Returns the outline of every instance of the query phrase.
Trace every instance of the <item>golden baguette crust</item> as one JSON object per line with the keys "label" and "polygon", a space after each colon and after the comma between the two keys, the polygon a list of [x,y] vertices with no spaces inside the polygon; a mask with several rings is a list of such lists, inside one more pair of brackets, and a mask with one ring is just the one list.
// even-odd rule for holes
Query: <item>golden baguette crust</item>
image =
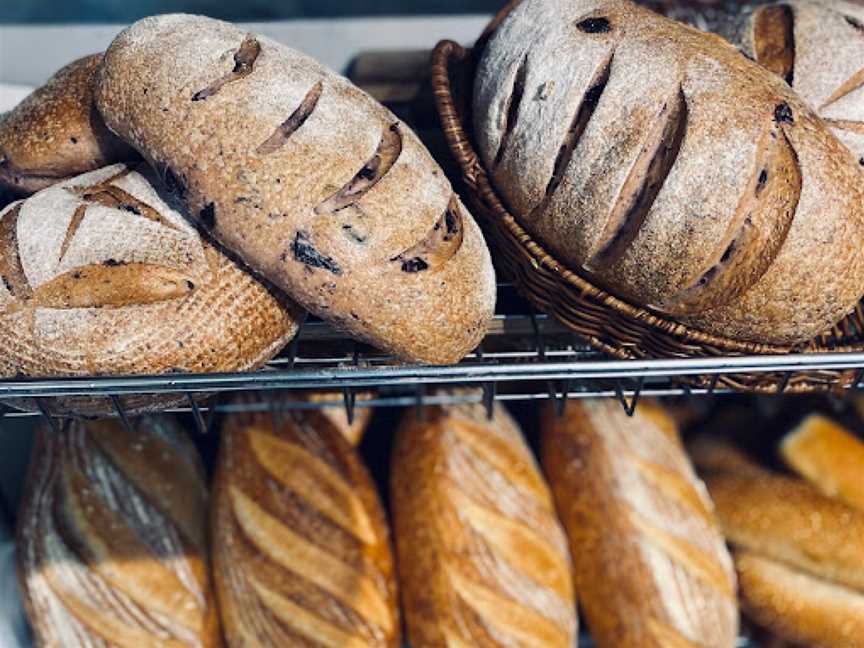
{"label": "golden baguette crust", "polygon": [[543,463],[570,541],[575,570],[577,596],[594,639],[601,648],[731,647],[736,643],[738,620],[732,563],[713,515],[712,505],[688,461],[670,419],[652,403],[641,403],[633,419],[628,418],[618,403],[611,401],[568,402],[563,418],[556,416],[551,406],[544,409],[541,422]]}
{"label": "golden baguette crust", "polygon": [[[353,447],[360,444],[371,420],[373,412],[371,407],[358,407],[354,409],[353,420],[349,423],[346,411],[342,405],[334,407],[322,407],[317,411],[329,420],[349,442]],[[343,399],[343,395],[338,392],[321,392],[303,392],[299,398],[310,403],[319,403]],[[362,392],[354,395],[356,401],[370,400],[374,398],[374,392]]]}
{"label": "golden baguette crust", "polygon": [[484,407],[467,405],[457,407],[424,409],[425,420],[418,420],[415,411],[406,413],[398,430],[392,465],[391,492],[404,612],[410,643],[425,648],[463,648],[520,647],[569,648],[574,645],[577,623],[566,540],[555,514],[549,490],[515,422],[502,407],[496,407],[493,421],[486,420]]}
{"label": "golden baguette crust", "polygon": [[837,423],[819,414],[815,414],[808,417],[783,439],[780,449],[782,456],[787,464],[827,496],[838,498],[856,508],[864,510],[864,442]]}
{"label": "golden baguette crust", "polygon": [[753,459],[729,441],[717,435],[696,436],[697,437],[687,443],[687,452],[693,464],[699,473],[724,472],[739,472],[756,471],[761,473],[762,467]]}
{"label": "golden baguette crust", "polygon": [[441,363],[457,362],[481,341],[494,308],[495,280],[489,252],[477,224],[455,195],[445,175],[411,129],[365,93],[310,58],[266,37],[249,34],[230,24],[200,16],[173,14],[142,19],[119,34],[106,53],[97,90],[97,104],[108,125],[167,175],[187,201],[192,216],[226,246],[312,312],[351,335],[410,360]]}
{"label": "golden baguette crust", "polygon": [[224,427],[214,494],[212,525],[215,578],[226,641],[233,648],[248,646],[350,648],[399,647],[400,627],[393,562],[386,520],[372,482],[361,461],[342,434],[320,412],[288,410],[275,420],[270,413],[231,415]]}
{"label": "golden baguette crust", "polygon": [[102,60],[102,54],[94,54],[77,60],[65,66],[0,120],[0,189],[6,188],[20,194],[29,194],[68,178],[118,162],[137,159],[137,153],[108,130],[95,108],[94,89],[98,67]]}
{"label": "golden baguette crust", "polygon": [[826,648],[860,648],[864,634],[864,594],[804,573],[754,553],[742,552],[736,556],[742,610],[756,622],[789,641]]}
{"label": "golden baguette crust", "polygon": [[717,514],[728,541],[736,547],[780,561],[818,577],[864,591],[864,512],[821,494],[807,482],[763,471],[759,472],[707,474],[705,479],[716,507]]}
{"label": "golden baguette crust", "polygon": [[194,446],[172,418],[139,418],[132,434],[115,420],[95,423],[68,422],[58,434],[42,426],[38,431],[18,528],[18,571],[27,612],[39,646],[47,648],[138,648],[145,645],[172,648],[214,648],[221,645],[215,600],[210,586],[206,528],[207,494],[204,472]]}

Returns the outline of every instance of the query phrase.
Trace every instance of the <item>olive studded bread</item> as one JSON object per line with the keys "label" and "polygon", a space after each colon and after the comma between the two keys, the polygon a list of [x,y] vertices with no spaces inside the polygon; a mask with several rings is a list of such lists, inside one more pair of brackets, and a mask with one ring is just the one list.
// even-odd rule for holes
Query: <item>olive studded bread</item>
{"label": "olive studded bread", "polygon": [[[139,171],[120,163],[62,182],[2,210],[0,219],[0,376],[65,376],[230,371],[256,368],[276,354],[296,332],[300,308],[275,295],[215,248],[206,242],[159,193],[158,184],[145,167]],[[66,406],[81,414],[99,414],[112,409],[106,398],[86,397],[68,402]],[[135,396],[126,401],[130,410],[153,408],[160,402],[153,397]]]}
{"label": "olive studded bread", "polygon": [[66,421],[59,432],[43,426],[38,431],[18,525],[17,555],[19,579],[29,619],[39,648],[121,648],[143,647],[186,648],[218,648],[222,643],[210,575],[207,536],[207,489],[203,467],[193,444],[172,418],[159,417],[139,419],[134,430],[126,430],[117,420],[93,422]]}
{"label": "olive studded bread", "polygon": [[154,165],[189,206],[191,214],[220,241],[312,312],[352,335],[406,359],[443,363],[459,360],[481,340],[494,307],[495,283],[489,253],[476,223],[454,193],[445,176],[413,132],[369,96],[312,59],[270,39],[209,18],[186,15],[166,15],[143,19],[121,33],[107,50],[97,89],[97,104],[109,127]]}
{"label": "olive studded bread", "polygon": [[137,158],[135,151],[116,137],[107,129],[94,104],[94,91],[97,69],[102,60],[102,54],[95,54],[77,60],[64,67],[0,120],[0,189],[6,189],[19,194],[29,194],[65,179],[115,163]]}
{"label": "olive studded bread", "polygon": [[480,51],[473,98],[476,143],[497,191],[524,226],[566,266],[585,273],[620,297],[672,316],[707,332],[742,340],[781,344],[801,343],[825,331],[851,311],[864,291],[864,188],[856,161],[810,108],[781,79],[745,57],[719,37],[674,22],[625,0],[525,0],[500,22]]}

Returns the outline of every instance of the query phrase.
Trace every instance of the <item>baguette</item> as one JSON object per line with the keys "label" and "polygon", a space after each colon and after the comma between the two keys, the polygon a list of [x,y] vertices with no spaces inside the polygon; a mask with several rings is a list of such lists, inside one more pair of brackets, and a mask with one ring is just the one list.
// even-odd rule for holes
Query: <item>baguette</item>
{"label": "baguette", "polygon": [[110,132],[95,109],[93,93],[97,70],[102,60],[102,54],[94,54],[77,60],[65,66],[6,115],[0,117],[0,191],[6,189],[19,194],[30,194],[65,179],[115,163],[137,159],[137,153]]}
{"label": "baguette", "polygon": [[781,453],[787,464],[827,496],[837,498],[856,508],[864,510],[864,443],[841,426],[827,418],[817,414],[808,417],[794,430],[785,437],[781,445]]}
{"label": "baguette", "polygon": [[424,648],[536,646],[570,648],[575,644],[577,623],[566,540],[555,514],[549,490],[516,424],[501,406],[495,408],[493,421],[487,421],[482,406],[467,405],[447,408],[425,408],[425,421],[418,420],[414,412],[406,413],[398,430],[392,465],[391,493],[403,604],[410,643]]}
{"label": "baguette", "polygon": [[582,272],[620,297],[672,316],[706,332],[749,341],[792,346],[824,332],[853,310],[864,289],[864,189],[858,164],[817,115],[781,79],[746,58],[721,38],[678,24],[626,0],[525,0],[500,22],[480,51],[473,96],[474,129],[479,153],[496,189],[523,225],[566,267]]}
{"label": "baguette", "polygon": [[143,19],[121,33],[107,50],[97,89],[97,104],[109,127],[158,168],[189,205],[192,216],[215,237],[310,311],[353,336],[408,360],[441,363],[458,361],[481,341],[494,308],[495,282],[491,260],[480,230],[416,135],[371,97],[308,57],[266,37],[253,35],[226,23],[199,16],[167,15]]}
{"label": "baguette", "polygon": [[207,493],[203,469],[194,446],[171,418],[140,419],[131,433],[115,421],[67,422],[58,434],[44,427],[38,430],[18,527],[18,571],[26,609],[38,646],[45,648],[66,648],[162,646],[166,648],[215,648],[221,645],[216,608],[209,580],[206,528]]}
{"label": "baguette", "polygon": [[688,461],[670,419],[656,405],[642,402],[632,420],[614,401],[569,402],[562,417],[556,417],[551,406],[544,409],[541,421],[543,464],[570,541],[575,570],[576,591],[594,641],[601,648],[734,647],[738,626],[733,565],[713,516],[712,505]]}
{"label": "baguette", "polygon": [[231,415],[225,426],[215,486],[212,528],[216,588],[228,646],[361,648],[399,647],[400,627],[394,571],[386,521],[372,481],[352,447],[335,426],[320,412],[289,410],[276,419],[269,414]]}

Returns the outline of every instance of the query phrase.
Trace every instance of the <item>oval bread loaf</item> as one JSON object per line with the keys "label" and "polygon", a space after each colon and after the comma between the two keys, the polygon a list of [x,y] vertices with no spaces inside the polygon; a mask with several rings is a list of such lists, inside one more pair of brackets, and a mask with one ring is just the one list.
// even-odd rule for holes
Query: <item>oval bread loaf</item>
{"label": "oval bread loaf", "polygon": [[64,67],[0,120],[0,189],[5,188],[20,194],[29,194],[68,178],[118,162],[131,160],[138,157],[136,152],[109,131],[95,108],[94,91],[97,69],[102,60],[102,54],[95,54],[77,60]]}
{"label": "oval bread loaf", "polygon": [[745,7],[712,26],[738,46],[750,57],[784,79],[825,121],[837,136],[853,153],[860,165],[864,165],[864,5],[846,0],[785,0],[777,3]]}
{"label": "oval bread loaf", "polygon": [[38,431],[18,525],[18,570],[25,605],[38,645],[43,648],[76,648],[113,647],[216,648],[222,645],[214,596],[210,585],[207,540],[207,492],[204,471],[194,446],[172,418],[140,418],[131,432],[116,421],[87,422],[67,421],[59,433],[43,426]]}
{"label": "oval bread loaf", "polygon": [[150,160],[186,200],[193,215],[223,243],[312,312],[354,336],[407,359],[443,363],[459,360],[481,340],[494,307],[495,283],[489,253],[477,225],[415,134],[372,98],[310,58],[265,37],[252,35],[224,22],[196,16],[166,15],[141,20],[120,34],[107,51],[97,93],[97,104],[109,127]]}
{"label": "oval bread loaf", "polygon": [[385,516],[370,476],[339,428],[320,412],[290,410],[277,417],[267,413],[232,415],[225,424],[215,486],[212,532],[216,586],[226,641],[232,647],[399,648],[400,626],[393,561]]}
{"label": "oval bread loaf", "polygon": [[570,542],[575,569],[576,593],[594,640],[599,648],[665,648],[674,647],[731,648],[736,642],[738,626],[735,580],[732,562],[715,519],[712,504],[682,449],[674,422],[658,406],[642,402],[633,418],[628,417],[618,403],[611,401],[569,402],[562,417],[556,417],[552,407],[545,408],[541,423],[543,464]]}
{"label": "oval bread loaf", "polygon": [[403,605],[410,643],[423,648],[541,646],[548,648],[572,648],[576,638],[577,622],[566,540],[555,514],[550,492],[517,425],[503,408],[496,407],[493,421],[487,421],[484,407],[469,405],[447,408],[425,408],[422,422],[413,411],[406,414],[399,429],[392,464],[391,494]]}
{"label": "oval bread loaf", "polygon": [[[0,211],[0,377],[235,371],[256,368],[276,354],[296,332],[300,308],[277,296],[205,241],[160,194],[155,179],[121,163],[64,181]],[[96,414],[111,411],[110,403],[96,397],[66,401],[77,413]],[[160,406],[158,399],[144,397],[126,403],[129,410]]]}
{"label": "oval bread loaf", "polygon": [[672,315],[707,332],[744,340],[780,344],[803,342],[823,332],[851,311],[864,291],[864,191],[857,162],[802,100],[779,78],[744,57],[721,38],[673,22],[625,0],[527,0],[518,5],[491,35],[480,56],[474,87],[474,121],[478,147],[495,186],[524,225],[565,265],[587,273],[621,297]]}

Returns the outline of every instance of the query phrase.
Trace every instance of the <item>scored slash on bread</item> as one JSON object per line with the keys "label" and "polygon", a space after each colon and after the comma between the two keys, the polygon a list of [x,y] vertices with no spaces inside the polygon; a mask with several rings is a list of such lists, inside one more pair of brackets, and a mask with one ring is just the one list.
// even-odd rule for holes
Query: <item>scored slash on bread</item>
{"label": "scored slash on bread", "polygon": [[228,646],[297,646],[318,645],[334,648],[399,647],[400,626],[393,563],[385,517],[370,477],[338,426],[320,412],[288,410],[277,418],[268,413],[231,415],[226,421],[215,486],[212,530],[216,587]]}
{"label": "scored slash on bread", "polygon": [[712,503],[690,465],[678,439],[674,422],[656,405],[642,402],[632,420],[617,403],[610,401],[569,402],[560,419],[550,406],[544,409],[541,419],[543,465],[569,539],[574,563],[577,596],[596,644],[602,648],[731,647],[736,641],[738,626],[734,573],[731,560],[713,514]]}
{"label": "scored slash on bread", "polygon": [[174,648],[216,648],[222,645],[213,595],[210,587],[206,526],[207,493],[204,474],[196,449],[173,420],[166,418],[146,418],[138,420],[134,430],[123,429],[119,422],[69,422],[58,432],[42,427],[38,431],[18,529],[18,571],[27,612],[39,645],[48,648],[70,648],[90,646],[162,646]]}
{"label": "scored slash on bread", "polygon": [[403,605],[410,644],[429,648],[531,646],[570,648],[576,639],[577,622],[566,540],[555,514],[549,490],[516,424],[503,408],[496,406],[493,421],[488,421],[483,406],[464,406],[424,409],[425,420],[418,420],[414,412],[406,413],[398,430],[392,465],[391,494]]}
{"label": "scored slash on bread", "polygon": [[670,314],[706,332],[743,340],[787,345],[802,342],[826,331],[855,307],[864,284],[864,265],[859,251],[864,240],[864,196],[858,165],[815,113],[777,77],[741,55],[720,38],[665,19],[626,0],[582,0],[564,4],[553,0],[524,0],[484,36],[474,83],[473,116],[478,149],[496,190],[525,227],[564,265],[587,273],[616,295]]}
{"label": "scored slash on bread", "polygon": [[311,311],[351,335],[409,360],[439,363],[457,362],[481,340],[494,307],[495,283],[490,257],[480,230],[416,135],[367,95],[310,58],[265,37],[248,34],[229,24],[199,16],[168,15],[143,19],[118,35],[106,53],[97,88],[97,104],[109,127],[145,156],[190,207],[190,213],[229,249]]}

